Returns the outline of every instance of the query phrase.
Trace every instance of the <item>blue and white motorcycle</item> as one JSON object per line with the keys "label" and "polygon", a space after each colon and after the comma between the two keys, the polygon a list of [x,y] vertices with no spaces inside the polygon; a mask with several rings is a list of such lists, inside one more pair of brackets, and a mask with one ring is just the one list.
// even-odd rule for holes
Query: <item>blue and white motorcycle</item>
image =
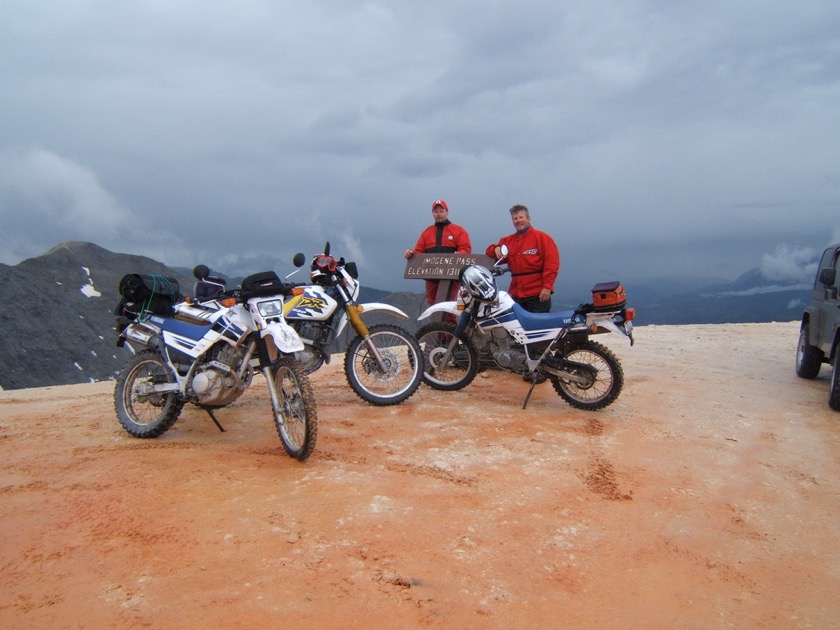
{"label": "blue and white motorcycle", "polygon": [[254,372],[259,371],[266,379],[277,432],[288,456],[304,461],[314,450],[317,434],[317,419],[315,398],[304,368],[294,355],[305,348],[299,336],[283,319],[283,300],[290,289],[272,272],[263,272],[246,278],[239,289],[228,290],[222,285],[206,299],[194,298],[181,301],[176,282],[162,277],[131,274],[123,278],[120,288],[123,299],[117,311],[118,346],[128,345],[134,354],[118,376],[115,391],[115,409],[121,425],[134,437],[153,438],[162,435],[176,422],[185,403],[192,403],[205,410],[223,432],[212,410],[234,402],[250,386]]}
{"label": "blue and white motorcycle", "polygon": [[492,271],[478,265],[467,266],[460,273],[461,290],[457,300],[434,304],[419,315],[421,320],[437,315],[447,314],[457,316],[457,325],[436,320],[423,326],[415,333],[425,359],[424,382],[433,388],[441,390],[459,390],[472,382],[480,368],[505,369],[524,376],[531,384],[523,404],[525,408],[536,384],[549,380],[558,394],[571,406],[586,410],[600,410],[616,400],[623,386],[623,372],[619,359],[606,346],[588,339],[591,334],[613,332],[628,337],[632,345],[632,323],[636,309],[626,307],[623,290],[618,282],[597,285],[593,292],[593,304],[585,304],[572,311],[541,313],[530,313],[515,303],[508,293],[499,290],[495,278],[508,270],[498,263]]}

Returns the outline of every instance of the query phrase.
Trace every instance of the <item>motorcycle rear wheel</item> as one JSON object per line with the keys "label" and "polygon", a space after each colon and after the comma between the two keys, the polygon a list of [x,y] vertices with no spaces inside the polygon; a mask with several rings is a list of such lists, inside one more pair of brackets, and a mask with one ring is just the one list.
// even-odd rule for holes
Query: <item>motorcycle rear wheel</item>
{"label": "motorcycle rear wheel", "polygon": [[345,354],[345,374],[351,387],[360,398],[374,405],[383,406],[398,404],[409,398],[419,387],[423,373],[423,357],[417,341],[406,331],[398,326],[387,324],[381,324],[369,327],[369,342],[375,346],[385,365],[384,371],[380,368],[368,345],[368,340],[357,335],[350,343]]}
{"label": "motorcycle rear wheel", "polygon": [[146,350],[138,353],[131,358],[121,372],[116,382],[115,393],[115,409],[119,422],[128,433],[137,438],[156,438],[163,434],[177,421],[185,402],[178,392],[158,393],[143,393],[149,386],[176,382],[175,375],[160,355],[156,351]]}
{"label": "motorcycle rear wheel", "polygon": [[420,328],[415,335],[423,354],[425,366],[422,381],[434,389],[445,391],[454,391],[464,388],[472,382],[477,374],[479,361],[477,351],[473,343],[468,340],[458,340],[446,364],[442,366],[441,362],[454,337],[454,325],[443,322],[433,322]]}
{"label": "motorcycle rear wheel", "polygon": [[[550,373],[546,374],[557,393],[570,405],[579,409],[594,411],[607,407],[616,400],[623,386],[623,370],[617,357],[606,347],[600,343],[587,340],[565,348],[554,358],[560,360],[562,369],[575,374],[591,378],[590,382],[581,384]],[[579,364],[579,368],[568,364]]]}
{"label": "motorcycle rear wheel", "polygon": [[290,357],[280,357],[273,367],[273,378],[278,397],[279,409],[274,412],[275,426],[286,453],[292,458],[302,461],[310,456],[315,447],[318,429],[315,397],[304,367],[299,361]]}

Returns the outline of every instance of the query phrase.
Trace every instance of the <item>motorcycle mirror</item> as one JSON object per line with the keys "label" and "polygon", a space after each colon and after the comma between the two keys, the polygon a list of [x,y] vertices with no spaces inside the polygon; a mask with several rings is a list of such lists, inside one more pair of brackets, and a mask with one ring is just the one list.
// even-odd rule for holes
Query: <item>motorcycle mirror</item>
{"label": "motorcycle mirror", "polygon": [[306,257],[301,251],[295,254],[293,261],[293,265],[298,268],[303,266],[306,261]]}
{"label": "motorcycle mirror", "polygon": [[500,246],[502,257],[503,258],[504,258],[508,256],[509,250],[508,245],[504,244]]}
{"label": "motorcycle mirror", "polygon": [[193,275],[199,280],[203,280],[210,275],[210,269],[205,265],[201,264],[194,267],[193,271]]}

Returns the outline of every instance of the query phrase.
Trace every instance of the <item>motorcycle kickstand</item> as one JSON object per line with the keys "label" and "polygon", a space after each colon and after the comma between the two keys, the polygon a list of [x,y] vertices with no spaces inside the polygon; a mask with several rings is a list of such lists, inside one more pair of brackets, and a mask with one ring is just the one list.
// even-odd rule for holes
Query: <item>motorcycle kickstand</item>
{"label": "motorcycle kickstand", "polygon": [[207,407],[202,407],[211,418],[220,431],[221,432],[226,432],[226,431],[217,419],[212,410]]}
{"label": "motorcycle kickstand", "polygon": [[526,409],[528,403],[534,389],[537,383],[536,378],[531,381],[531,384],[522,406],[522,410]]}

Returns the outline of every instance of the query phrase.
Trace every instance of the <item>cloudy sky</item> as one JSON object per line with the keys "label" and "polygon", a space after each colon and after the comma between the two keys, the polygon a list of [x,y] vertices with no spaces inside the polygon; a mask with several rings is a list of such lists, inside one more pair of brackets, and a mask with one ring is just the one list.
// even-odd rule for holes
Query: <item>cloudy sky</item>
{"label": "cloudy sky", "polygon": [[563,257],[562,275],[586,280],[627,279],[648,274],[733,278],[760,264],[794,274],[831,240],[840,239],[840,2],[826,1],[710,0],[447,1],[261,0],[5,0],[0,6],[0,225],[0,262],[10,264],[43,253],[62,240],[89,240],[113,251],[146,255],[172,265],[204,263],[229,274],[263,270],[269,257],[288,261],[297,250],[313,255],[329,239],[335,252],[358,261],[364,283],[379,288],[421,290],[416,281],[404,281],[402,252],[431,221],[431,201],[445,198],[454,221],[468,228],[476,251],[512,230],[508,208],[517,202],[529,206],[534,225],[553,234]]}

